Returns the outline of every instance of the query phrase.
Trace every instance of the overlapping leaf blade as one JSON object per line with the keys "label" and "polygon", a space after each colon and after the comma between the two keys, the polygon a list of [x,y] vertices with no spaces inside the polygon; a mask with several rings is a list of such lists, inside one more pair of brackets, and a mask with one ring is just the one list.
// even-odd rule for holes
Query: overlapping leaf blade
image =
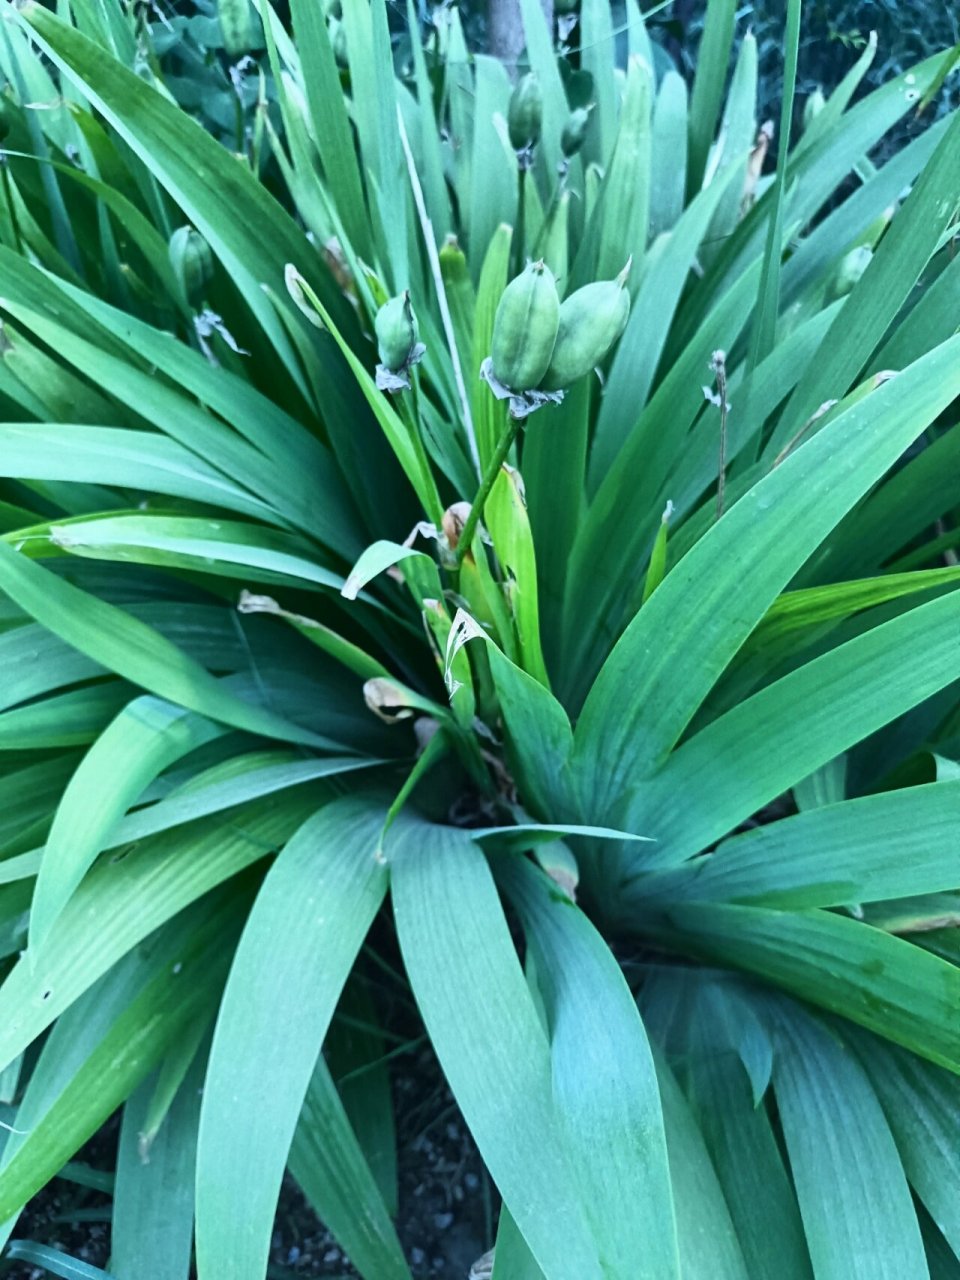
{"label": "overlapping leaf blade", "polygon": [[[383,812],[362,798],[327,804],[298,829],[272,867],[252,909],[231,970],[212,1044],[200,1122],[197,1158],[197,1263],[200,1276],[260,1279],[266,1266],[277,1199],[297,1121],[326,1030],[347,976],[386,890],[387,869],[374,858]],[[270,1078],[271,1092],[264,1098],[261,1080]]]}

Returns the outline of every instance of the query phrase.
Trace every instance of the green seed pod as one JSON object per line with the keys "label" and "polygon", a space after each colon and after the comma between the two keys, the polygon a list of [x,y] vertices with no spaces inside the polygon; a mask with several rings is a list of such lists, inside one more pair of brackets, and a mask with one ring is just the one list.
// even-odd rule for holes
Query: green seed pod
{"label": "green seed pod", "polygon": [[625,286],[630,262],[615,280],[598,282],[586,285],[569,296],[560,307],[559,324],[553,355],[540,385],[541,389],[551,391],[563,389],[587,374],[603,360],[625,328],[630,310],[630,298]]}
{"label": "green seed pod", "polygon": [[826,105],[826,99],[819,85],[809,96],[806,100],[803,113],[803,129],[807,130]]}
{"label": "green seed pod", "polygon": [[225,50],[231,58],[236,58],[248,52],[254,46],[255,34],[252,5],[249,0],[218,0],[217,9]]}
{"label": "green seed pod", "polygon": [[834,301],[847,295],[852,291],[863,275],[873,256],[872,250],[864,244],[849,251],[841,260],[828,286],[827,293],[828,301]]}
{"label": "green seed pod", "polygon": [[584,142],[589,121],[590,113],[588,108],[577,108],[571,113],[566,122],[561,135],[561,149],[564,157],[569,158],[579,152]]}
{"label": "green seed pod", "polygon": [[183,287],[185,294],[192,305],[198,305],[202,302],[204,292],[212,280],[214,271],[214,259],[211,249],[204,237],[192,227],[184,226],[174,231],[169,240],[168,251],[173,270]]}
{"label": "green seed pod", "polygon": [[467,258],[455,237],[447,237],[439,252],[440,269],[455,329],[465,335],[473,332],[476,297]]}
{"label": "green seed pod", "polygon": [[469,266],[465,255],[456,237],[448,234],[438,253],[442,277],[446,287],[459,288],[470,281]]}
{"label": "green seed pod", "polygon": [[536,73],[531,72],[522,77],[512,92],[508,108],[508,128],[511,145],[519,152],[535,146],[539,140],[541,132],[543,109],[542,91]]}
{"label": "green seed pod", "polygon": [[860,238],[860,243],[871,249],[875,249],[877,245],[889,226],[897,211],[897,204],[892,204],[885,209],[868,227]]}
{"label": "green seed pod", "polygon": [[406,367],[418,341],[418,325],[410,299],[409,290],[391,299],[380,308],[375,319],[375,328],[380,359],[383,365],[392,372],[397,373]]}
{"label": "green seed pod", "polygon": [[508,284],[500,300],[495,317],[492,341],[491,363],[494,376],[504,386],[520,393],[537,387],[549,365],[559,326],[560,303],[553,274],[542,260],[531,264]]}

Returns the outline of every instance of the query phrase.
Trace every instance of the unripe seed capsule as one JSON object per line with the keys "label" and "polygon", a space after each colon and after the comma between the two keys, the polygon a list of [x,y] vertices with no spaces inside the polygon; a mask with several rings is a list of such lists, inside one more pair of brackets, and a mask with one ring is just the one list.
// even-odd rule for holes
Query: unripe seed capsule
{"label": "unripe seed capsule", "polygon": [[531,72],[522,77],[512,92],[508,108],[508,130],[511,144],[517,152],[534,147],[539,140],[542,126],[543,100],[539,79],[535,73]]}
{"label": "unripe seed capsule", "polygon": [[249,0],[218,0],[217,10],[224,46],[229,56],[234,59],[247,52],[254,46],[255,40],[253,11]]}
{"label": "unripe seed capsule", "polygon": [[192,227],[184,226],[174,231],[169,240],[168,253],[174,272],[182,284],[185,293],[191,305],[198,305],[202,302],[203,294],[212,279],[214,271],[214,259],[209,245],[203,236]]}
{"label": "unripe seed capsule", "polygon": [[403,293],[391,299],[380,308],[375,319],[375,331],[378,343],[378,351],[382,364],[393,373],[401,372],[407,365],[418,341],[418,326],[408,291]]}
{"label": "unripe seed capsule", "polygon": [[491,353],[492,372],[498,381],[511,390],[523,392],[537,387],[549,366],[559,326],[560,303],[553,275],[542,260],[531,264],[507,286],[500,300],[495,317]]}
{"label": "unripe seed capsule", "polygon": [[438,254],[441,272],[445,286],[454,290],[465,289],[472,292],[471,279],[466,255],[454,235],[448,235]]}
{"label": "unripe seed capsule", "polygon": [[826,99],[819,85],[809,96],[804,104],[803,119],[803,129],[807,130],[826,105]]}
{"label": "unripe seed capsule", "polygon": [[551,391],[563,389],[587,374],[602,361],[625,328],[630,310],[630,297],[625,285],[630,263],[615,280],[592,283],[571,294],[560,307],[558,332],[554,349],[549,365],[540,385],[541,389]]}
{"label": "unripe seed capsule", "polygon": [[585,138],[590,116],[588,108],[577,108],[570,115],[564,126],[561,136],[561,149],[564,157],[569,158],[579,152],[583,145]]}
{"label": "unripe seed capsule", "polygon": [[827,295],[829,301],[834,301],[850,293],[862,277],[873,256],[871,249],[866,246],[861,245],[848,252],[841,260],[828,286]]}

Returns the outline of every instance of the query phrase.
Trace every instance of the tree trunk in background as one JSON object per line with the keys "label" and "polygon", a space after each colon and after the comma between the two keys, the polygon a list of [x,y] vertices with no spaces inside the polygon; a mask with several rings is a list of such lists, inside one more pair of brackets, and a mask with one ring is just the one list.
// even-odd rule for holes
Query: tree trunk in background
{"label": "tree trunk in background", "polygon": [[[512,78],[516,79],[516,67],[525,46],[519,0],[488,0],[488,30],[489,52],[505,63]],[[540,0],[548,21],[552,26],[553,14],[553,0]]]}

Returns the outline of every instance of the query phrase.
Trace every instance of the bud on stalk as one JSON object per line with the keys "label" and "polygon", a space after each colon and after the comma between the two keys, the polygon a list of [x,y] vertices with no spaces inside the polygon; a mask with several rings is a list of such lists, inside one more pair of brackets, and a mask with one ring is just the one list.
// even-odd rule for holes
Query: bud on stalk
{"label": "bud on stalk", "polygon": [[417,321],[411,303],[409,290],[387,301],[380,309],[375,319],[375,331],[378,343],[378,351],[382,365],[392,373],[398,373],[407,367],[417,345],[419,333]]}
{"label": "bud on stalk", "polygon": [[499,302],[494,323],[491,358],[493,376],[505,387],[520,393],[536,388],[550,364],[559,325],[560,303],[553,275],[541,260],[531,264],[508,284]]}
{"label": "bud on stalk", "polygon": [[532,149],[540,139],[541,133],[543,109],[543,99],[538,77],[533,71],[522,77],[512,92],[508,107],[508,129],[510,141],[515,150],[520,152]]}
{"label": "bud on stalk", "polygon": [[584,143],[590,116],[589,109],[580,107],[574,110],[570,115],[564,126],[561,136],[561,148],[563,156],[568,159],[580,151]]}
{"label": "bud on stalk", "polygon": [[204,237],[192,227],[184,226],[174,231],[169,240],[168,253],[172,267],[191,305],[199,306],[203,300],[203,294],[213,277],[214,261],[211,249]]}
{"label": "bud on stalk", "polygon": [[849,294],[859,282],[871,261],[873,256],[872,250],[868,246],[861,245],[849,251],[841,260],[827,288],[828,301],[835,301]]}
{"label": "bud on stalk", "polygon": [[616,279],[589,284],[571,294],[560,307],[557,337],[550,362],[539,386],[543,391],[554,391],[563,389],[587,374],[604,359],[625,328],[630,310],[630,296],[625,286],[631,265],[629,261]]}
{"label": "bud on stalk", "polygon": [[807,130],[826,105],[826,99],[819,85],[809,96],[805,102],[803,114],[803,130]]}

